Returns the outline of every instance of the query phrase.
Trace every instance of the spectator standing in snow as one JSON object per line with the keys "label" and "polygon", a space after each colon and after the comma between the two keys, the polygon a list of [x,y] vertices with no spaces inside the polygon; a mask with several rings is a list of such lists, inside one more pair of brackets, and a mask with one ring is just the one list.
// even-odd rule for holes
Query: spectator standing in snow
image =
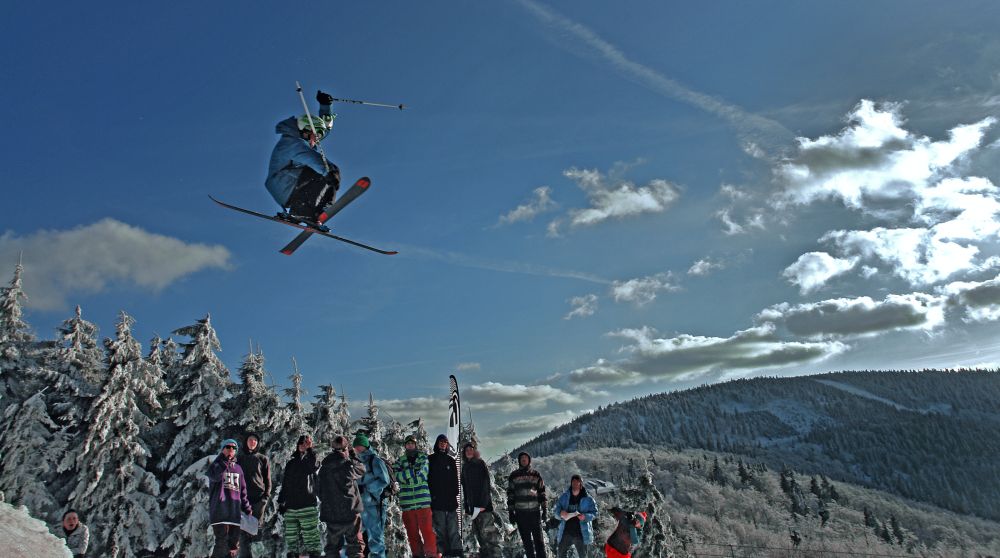
{"label": "spectator standing in snow", "polygon": [[373,558],[386,558],[386,549],[384,539],[385,515],[383,505],[383,492],[391,481],[389,475],[388,469],[385,463],[370,446],[370,441],[364,434],[358,433],[353,442],[354,449],[359,459],[364,465],[365,471],[362,477],[358,482],[363,508],[362,523],[367,539],[368,557]]}
{"label": "spectator standing in snow", "polygon": [[239,549],[241,527],[241,512],[252,516],[252,510],[247,495],[247,488],[244,472],[236,461],[238,446],[237,440],[227,439],[221,443],[220,454],[208,468],[209,490],[209,518],[215,539],[215,543],[211,558],[235,558]]}
{"label": "spectator standing in snow", "polygon": [[547,512],[547,500],[543,478],[531,465],[531,457],[527,452],[521,452],[518,456],[519,467],[508,476],[507,498],[509,518],[517,527],[523,543],[526,558],[543,558],[547,556],[541,529]]}
{"label": "spectator standing in snow", "polygon": [[[239,454],[237,461],[246,476],[247,494],[253,514],[259,521],[263,521],[264,510],[270,497],[272,485],[270,464],[268,458],[260,452],[259,437],[256,433],[249,433],[245,439],[246,451]],[[251,543],[259,537],[242,532],[239,553],[239,558],[251,558]]]}
{"label": "spectator standing in snow", "polygon": [[438,557],[436,539],[433,528],[431,506],[431,497],[428,486],[428,456],[418,450],[415,437],[411,435],[404,440],[405,454],[395,463],[395,477],[399,485],[399,501],[402,512],[402,518],[413,557]]}
{"label": "spectator standing in snow", "polygon": [[463,463],[462,470],[462,483],[464,495],[464,513],[471,518],[471,525],[472,531],[479,545],[479,558],[501,558],[501,539],[499,526],[493,506],[491,491],[491,476],[489,468],[472,443],[468,443],[463,447],[462,454]]}
{"label": "spectator standing in snow", "polygon": [[437,550],[443,557],[464,557],[463,546],[458,527],[458,503],[459,481],[456,460],[450,453],[450,444],[446,435],[442,434],[437,437],[432,453],[428,458],[428,486],[431,497],[432,523],[437,542]]}
{"label": "spectator standing in snow", "polygon": [[333,449],[323,460],[319,475],[320,519],[326,523],[326,535],[325,556],[330,557],[340,557],[341,548],[345,548],[347,558],[363,558],[364,550],[361,515],[363,508],[357,482],[365,474],[365,466],[357,457],[353,448],[348,447],[348,440],[343,436],[336,436],[332,442]]}
{"label": "spectator standing in snow", "polygon": [[85,557],[89,544],[89,530],[87,526],[80,521],[77,511],[71,509],[65,512],[62,519],[62,529],[60,537],[66,539],[66,545],[71,552],[74,558],[80,558]]}
{"label": "spectator standing in snow", "polygon": [[553,515],[560,520],[557,536],[557,558],[567,557],[570,547],[575,547],[579,558],[588,558],[588,549],[593,543],[592,522],[599,511],[593,498],[589,496],[584,486],[580,475],[574,474],[571,478],[570,486],[558,499],[553,509]]}
{"label": "spectator standing in snow", "polygon": [[285,541],[291,557],[297,557],[303,552],[308,553],[310,558],[319,557],[322,552],[322,543],[319,525],[316,490],[317,484],[317,474],[320,469],[320,460],[313,450],[311,436],[303,435],[299,437],[296,449],[285,466],[281,490],[278,497],[279,511],[284,517],[284,529]]}

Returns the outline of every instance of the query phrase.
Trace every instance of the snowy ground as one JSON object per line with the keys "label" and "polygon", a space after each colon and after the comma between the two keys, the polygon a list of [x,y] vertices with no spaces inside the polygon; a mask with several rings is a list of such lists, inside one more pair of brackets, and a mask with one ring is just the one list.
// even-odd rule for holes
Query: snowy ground
{"label": "snowy ground", "polygon": [[16,508],[6,503],[0,503],[0,556],[7,558],[72,558],[69,549],[63,544],[62,540],[49,533],[45,524],[41,521],[30,517],[24,507]]}

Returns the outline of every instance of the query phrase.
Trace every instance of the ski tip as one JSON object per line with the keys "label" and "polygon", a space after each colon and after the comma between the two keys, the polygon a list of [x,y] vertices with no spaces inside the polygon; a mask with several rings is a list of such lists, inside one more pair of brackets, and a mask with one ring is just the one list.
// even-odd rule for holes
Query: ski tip
{"label": "ski tip", "polygon": [[397,255],[398,253],[398,251],[387,251],[383,253],[387,255]]}
{"label": "ski tip", "polygon": [[287,256],[289,256],[293,254],[293,251],[288,249],[281,249],[280,252],[281,253]]}
{"label": "ski tip", "polygon": [[367,177],[361,177],[357,182],[357,183],[361,188],[365,188],[369,187],[371,183],[371,179]]}

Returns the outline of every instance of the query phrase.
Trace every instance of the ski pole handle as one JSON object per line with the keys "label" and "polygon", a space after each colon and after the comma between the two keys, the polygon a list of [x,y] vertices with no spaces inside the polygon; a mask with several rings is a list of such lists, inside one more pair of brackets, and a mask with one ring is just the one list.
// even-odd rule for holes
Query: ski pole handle
{"label": "ski pole handle", "polygon": [[313,123],[311,114],[306,101],[304,97],[300,83],[296,80],[296,90],[299,96],[305,111],[310,128],[316,140],[316,146],[321,156],[325,168],[326,174],[330,174],[330,168],[321,145],[319,142],[319,135],[316,130]]}
{"label": "ski pole handle", "polygon": [[391,104],[379,103],[361,100],[333,98],[333,101],[338,102],[350,103],[357,104],[380,107],[393,108],[400,110],[404,110],[405,106],[404,104],[400,104],[396,105]]}

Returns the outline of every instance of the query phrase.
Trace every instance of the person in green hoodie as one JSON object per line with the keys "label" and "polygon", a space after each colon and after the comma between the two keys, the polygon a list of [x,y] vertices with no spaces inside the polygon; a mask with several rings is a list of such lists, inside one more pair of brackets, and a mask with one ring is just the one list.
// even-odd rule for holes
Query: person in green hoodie
{"label": "person in green hoodie", "polygon": [[399,503],[402,510],[402,516],[412,554],[416,558],[426,558],[437,557],[437,544],[432,522],[431,497],[428,484],[429,465],[428,456],[418,450],[415,437],[411,435],[404,440],[405,454],[395,463],[394,474],[399,486]]}

